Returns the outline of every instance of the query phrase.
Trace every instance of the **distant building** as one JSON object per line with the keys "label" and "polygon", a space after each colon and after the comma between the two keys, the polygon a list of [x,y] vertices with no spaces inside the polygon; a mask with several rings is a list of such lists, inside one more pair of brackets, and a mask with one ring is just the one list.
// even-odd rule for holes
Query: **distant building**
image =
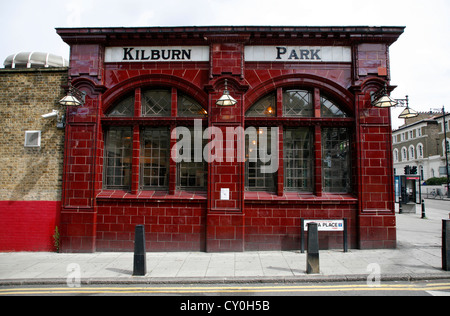
{"label": "distant building", "polygon": [[[429,113],[420,113],[419,117],[412,119],[408,119],[405,125],[401,126],[398,130],[393,131],[393,149],[394,171],[394,175],[404,175],[404,169],[406,166],[417,167],[418,173],[424,181],[436,177],[442,177],[446,176],[445,169],[445,151],[443,117],[442,113],[431,112]],[[450,114],[446,114],[447,134],[447,146],[450,141],[450,131],[449,126]]]}

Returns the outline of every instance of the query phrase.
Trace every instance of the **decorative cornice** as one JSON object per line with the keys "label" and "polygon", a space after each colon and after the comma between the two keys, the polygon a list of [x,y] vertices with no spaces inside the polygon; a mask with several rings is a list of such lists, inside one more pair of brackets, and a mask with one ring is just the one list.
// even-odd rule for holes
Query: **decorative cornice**
{"label": "decorative cornice", "polygon": [[128,28],[120,27],[92,28],[56,28],[57,32],[67,44],[98,43],[110,43],[128,41],[151,40],[169,40],[173,41],[180,40],[196,43],[221,42],[234,42],[232,41],[251,43],[262,41],[266,43],[273,41],[312,42],[312,41],[352,43],[371,42],[393,44],[404,31],[405,27],[398,27],[386,26],[380,27],[358,26],[344,26],[340,27],[330,26],[311,27],[299,26],[190,26],[183,27],[132,27]]}

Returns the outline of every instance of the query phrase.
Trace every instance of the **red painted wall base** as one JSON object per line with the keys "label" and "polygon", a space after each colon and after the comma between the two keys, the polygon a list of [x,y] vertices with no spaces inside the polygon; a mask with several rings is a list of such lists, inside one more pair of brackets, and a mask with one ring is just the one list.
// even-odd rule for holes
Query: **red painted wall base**
{"label": "red painted wall base", "polygon": [[59,225],[59,216],[61,203],[56,201],[0,201],[0,252],[27,251],[55,251],[53,234],[55,233],[55,227]]}

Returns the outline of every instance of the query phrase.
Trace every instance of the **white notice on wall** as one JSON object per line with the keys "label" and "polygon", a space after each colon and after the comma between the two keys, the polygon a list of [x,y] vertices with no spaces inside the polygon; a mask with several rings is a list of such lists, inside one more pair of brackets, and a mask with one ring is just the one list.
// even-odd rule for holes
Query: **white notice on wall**
{"label": "white notice on wall", "polygon": [[228,188],[222,188],[221,191],[221,200],[229,200],[230,198],[230,189]]}

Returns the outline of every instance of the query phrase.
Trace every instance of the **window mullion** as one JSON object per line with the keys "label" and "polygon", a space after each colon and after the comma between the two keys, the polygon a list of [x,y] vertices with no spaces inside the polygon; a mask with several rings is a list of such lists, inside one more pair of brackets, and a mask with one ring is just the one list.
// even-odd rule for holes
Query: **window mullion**
{"label": "window mullion", "polygon": [[133,128],[133,136],[132,163],[132,177],[131,190],[131,194],[138,194],[139,191],[140,173],[140,130],[139,125],[135,124]]}
{"label": "window mullion", "polygon": [[320,197],[323,195],[322,174],[323,170],[322,169],[322,135],[321,126],[316,125],[314,131],[314,177],[315,195]]}
{"label": "window mullion", "polygon": [[135,99],[134,116],[136,117],[140,117],[142,109],[141,110],[142,105],[141,94],[141,89],[139,88],[138,87],[135,91]]}
{"label": "window mullion", "polygon": [[283,145],[284,140],[284,136],[283,125],[280,124],[278,127],[279,133],[279,137],[275,140],[278,141],[278,158],[279,160],[278,165],[277,184],[278,196],[283,196],[284,194],[284,143]]}
{"label": "window mullion", "polygon": [[[171,148],[176,148],[177,141],[176,137],[172,138],[171,136],[170,138],[170,143],[169,158],[170,156],[169,163],[169,194],[173,196],[176,192],[177,182],[177,168],[176,157],[172,156],[177,154],[178,150],[172,152]],[[170,136],[174,131],[177,125],[173,124],[170,127]]]}
{"label": "window mullion", "polygon": [[178,107],[177,103],[178,99],[178,93],[176,88],[172,88],[171,93],[171,116],[173,117],[177,117],[178,115]]}

